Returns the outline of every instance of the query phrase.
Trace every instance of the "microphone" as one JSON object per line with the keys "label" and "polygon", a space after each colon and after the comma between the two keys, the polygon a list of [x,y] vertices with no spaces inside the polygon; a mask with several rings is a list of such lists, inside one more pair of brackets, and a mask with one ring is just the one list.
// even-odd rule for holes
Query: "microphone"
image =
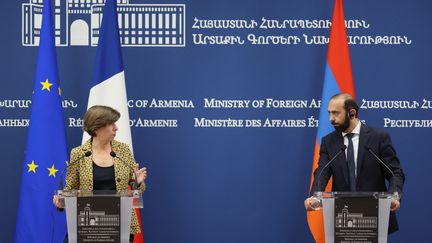
{"label": "microphone", "polygon": [[[395,186],[394,181],[395,177],[394,173],[386,164],[383,160],[379,158],[376,154],[369,146],[365,145],[364,148],[376,158],[391,174],[393,176],[391,177],[392,185]],[[398,198],[399,200],[399,195],[397,191],[395,191],[394,194],[397,200]]]}
{"label": "microphone", "polygon": [[136,190],[138,187],[137,179],[137,175],[133,167],[125,161],[122,158],[117,156],[117,154],[113,151],[111,151],[110,154],[113,158],[117,158],[116,157],[130,169],[131,169],[134,174],[135,178],[134,177],[132,188],[133,186],[133,190]]}
{"label": "microphone", "polygon": [[347,147],[346,145],[342,145],[340,148],[339,152],[334,155],[326,165],[325,163],[325,165],[318,175],[317,179],[318,179],[317,186],[319,189],[321,185],[320,184],[320,179],[322,174],[324,170],[325,169],[338,157],[341,153],[345,151]]}
{"label": "microphone", "polygon": [[59,190],[62,190],[63,188],[63,176],[65,172],[66,172],[68,168],[74,164],[78,163],[77,162],[85,157],[88,157],[92,155],[92,152],[89,150],[84,153],[84,154],[68,164],[63,170],[60,175]]}
{"label": "microphone", "polygon": [[[64,173],[68,170],[68,168],[72,166],[85,157],[87,157],[91,156],[92,152],[89,150],[84,153],[84,154],[68,164],[62,171],[60,175],[59,188],[59,190],[63,190],[63,177]],[[58,211],[63,212],[64,210],[64,208],[57,208]]]}
{"label": "microphone", "polygon": [[364,146],[366,150],[374,156],[381,164],[385,166],[385,167],[391,174],[393,179],[394,175],[395,176],[393,171],[387,166],[383,160],[379,158],[376,154],[369,146],[366,145]]}

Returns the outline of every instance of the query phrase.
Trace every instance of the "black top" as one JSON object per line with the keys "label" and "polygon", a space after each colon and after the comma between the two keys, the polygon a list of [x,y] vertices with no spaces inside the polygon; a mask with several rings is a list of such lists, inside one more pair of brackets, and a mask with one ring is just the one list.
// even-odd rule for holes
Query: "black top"
{"label": "black top", "polygon": [[97,165],[97,164],[93,162],[93,190],[103,190],[107,191],[108,190],[116,190],[115,178],[114,165],[107,167],[101,167]]}

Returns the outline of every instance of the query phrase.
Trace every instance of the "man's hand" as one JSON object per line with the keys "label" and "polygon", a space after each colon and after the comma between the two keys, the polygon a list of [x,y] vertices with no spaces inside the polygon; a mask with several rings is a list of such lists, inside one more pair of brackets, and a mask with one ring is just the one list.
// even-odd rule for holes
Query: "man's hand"
{"label": "man's hand", "polygon": [[391,202],[391,204],[390,211],[395,212],[400,209],[400,201],[396,199],[392,199]]}
{"label": "man's hand", "polygon": [[321,208],[321,204],[320,200],[315,197],[312,196],[312,197],[307,198],[304,202],[305,209],[308,211],[313,211],[317,210]]}

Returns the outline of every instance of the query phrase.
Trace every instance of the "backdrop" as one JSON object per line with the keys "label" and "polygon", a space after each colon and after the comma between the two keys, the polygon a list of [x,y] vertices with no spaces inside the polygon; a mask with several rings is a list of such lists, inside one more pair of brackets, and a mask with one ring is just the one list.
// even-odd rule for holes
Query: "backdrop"
{"label": "backdrop", "polygon": [[[124,17],[120,22],[133,142],[136,160],[148,169],[148,188],[144,195],[145,206],[141,211],[145,241],[149,243],[284,242],[314,242],[307,225],[303,202],[308,193],[320,102],[333,0],[227,0],[211,1],[207,0],[165,1],[123,0],[118,2]],[[424,242],[429,236],[431,214],[427,207],[432,203],[428,177],[432,167],[429,153],[432,122],[431,42],[432,2],[428,0],[405,1],[401,0],[346,0],[345,15],[356,93],[361,108],[360,117],[368,124],[390,132],[407,178],[399,217],[400,231],[390,236],[389,242]],[[20,181],[36,65],[41,0],[4,1],[0,9],[1,49],[0,129],[2,158],[0,163],[1,181],[5,193],[0,203],[0,242],[13,242]],[[95,39],[93,29],[98,23],[98,0],[55,0],[54,5],[58,61],[69,150],[82,142],[81,118],[86,109],[88,94],[95,61]]]}

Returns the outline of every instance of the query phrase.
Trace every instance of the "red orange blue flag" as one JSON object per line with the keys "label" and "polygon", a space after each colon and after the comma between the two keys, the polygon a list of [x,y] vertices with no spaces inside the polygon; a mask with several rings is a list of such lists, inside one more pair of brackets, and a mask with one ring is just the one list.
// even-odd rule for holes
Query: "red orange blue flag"
{"label": "red orange blue flag", "polygon": [[[355,97],[354,83],[352,75],[351,65],[348,44],[344,17],[343,4],[343,0],[335,0],[330,37],[328,48],[327,57],[321,103],[319,117],[319,123],[315,147],[313,164],[312,168],[312,172],[316,169],[318,165],[320,145],[321,140],[324,136],[333,131],[333,128],[329,120],[329,115],[327,109],[330,98],[337,93],[347,93]],[[314,238],[317,243],[324,243],[325,239],[324,230],[322,210],[318,211],[311,211],[307,212],[308,224]],[[326,192],[331,188],[331,180],[327,185]],[[311,174],[311,187],[313,183],[313,173]]]}

